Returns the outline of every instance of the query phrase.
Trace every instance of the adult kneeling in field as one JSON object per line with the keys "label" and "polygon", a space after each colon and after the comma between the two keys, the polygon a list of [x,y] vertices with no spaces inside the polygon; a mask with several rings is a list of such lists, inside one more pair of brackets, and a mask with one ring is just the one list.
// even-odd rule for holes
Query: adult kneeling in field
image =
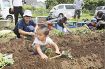
{"label": "adult kneeling in field", "polygon": [[20,20],[15,27],[14,32],[17,36],[19,38],[21,38],[25,36],[31,36],[31,37],[35,35],[34,30],[35,32],[35,27],[36,25],[32,19],[31,21],[32,13],[30,10],[27,10],[24,12],[23,19]]}
{"label": "adult kneeling in field", "polygon": [[97,28],[98,30],[105,29],[105,13],[101,12],[103,11],[98,11],[96,17],[95,17],[97,20]]}

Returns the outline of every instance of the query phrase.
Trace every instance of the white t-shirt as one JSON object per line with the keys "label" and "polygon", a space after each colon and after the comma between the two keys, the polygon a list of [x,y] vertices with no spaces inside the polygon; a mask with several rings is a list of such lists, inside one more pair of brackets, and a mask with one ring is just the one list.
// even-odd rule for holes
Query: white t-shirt
{"label": "white t-shirt", "polygon": [[84,3],[83,0],[75,0],[74,3],[76,5],[75,9],[82,9],[82,4]]}
{"label": "white t-shirt", "polygon": [[22,1],[23,0],[13,0],[13,6],[19,7],[17,6],[23,6]]}
{"label": "white t-shirt", "polygon": [[51,38],[50,37],[46,37],[46,41],[44,42],[41,41],[36,37],[33,43],[34,44],[42,45],[53,44],[53,42]]}

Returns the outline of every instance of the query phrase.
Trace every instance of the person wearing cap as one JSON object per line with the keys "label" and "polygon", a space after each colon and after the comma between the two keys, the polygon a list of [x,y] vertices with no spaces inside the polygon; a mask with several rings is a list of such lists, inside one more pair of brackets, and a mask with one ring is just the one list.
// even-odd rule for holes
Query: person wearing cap
{"label": "person wearing cap", "polygon": [[96,29],[97,21],[97,20],[98,19],[94,18],[90,21],[92,22],[88,24],[89,29],[92,29],[90,30]]}
{"label": "person wearing cap", "polygon": [[30,10],[26,10],[24,13],[23,17],[24,18],[19,21],[18,22],[15,27],[13,31],[14,31],[14,32],[17,36],[18,38],[22,38],[24,36],[34,36],[35,35],[34,31],[35,33],[35,29],[36,25],[32,19],[31,21],[32,13]]}
{"label": "person wearing cap", "polygon": [[15,26],[18,21],[18,18],[19,14],[20,14],[22,18],[23,16],[23,10],[22,5],[23,7],[23,1],[25,4],[25,1],[21,0],[12,0],[13,8],[15,20]]}
{"label": "person wearing cap", "polygon": [[103,11],[98,11],[96,16],[95,17],[97,20],[97,30],[105,29],[105,13],[101,12]]}
{"label": "person wearing cap", "polygon": [[105,21],[105,13],[101,12],[103,11],[98,11],[96,16],[95,17],[97,20],[97,22],[101,21]]}

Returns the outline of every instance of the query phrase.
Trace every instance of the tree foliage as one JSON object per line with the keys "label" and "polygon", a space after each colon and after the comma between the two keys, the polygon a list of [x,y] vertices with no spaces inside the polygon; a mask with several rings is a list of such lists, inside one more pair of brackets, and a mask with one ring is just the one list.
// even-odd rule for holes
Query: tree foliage
{"label": "tree foliage", "polygon": [[50,9],[54,6],[58,4],[65,4],[65,3],[69,4],[73,3],[73,0],[46,0],[45,4],[46,2],[46,8],[49,9]]}
{"label": "tree foliage", "polygon": [[[84,0],[84,8],[90,10],[91,10],[97,7],[98,6],[100,6],[105,5],[105,0]],[[75,1],[73,0],[46,0],[46,5],[48,9],[50,9],[54,6],[58,4],[62,4],[67,3],[71,4]]]}
{"label": "tree foliage", "polygon": [[85,8],[89,10],[95,9],[97,6],[101,6],[105,5],[105,0],[84,0],[84,4],[85,2],[84,8]]}

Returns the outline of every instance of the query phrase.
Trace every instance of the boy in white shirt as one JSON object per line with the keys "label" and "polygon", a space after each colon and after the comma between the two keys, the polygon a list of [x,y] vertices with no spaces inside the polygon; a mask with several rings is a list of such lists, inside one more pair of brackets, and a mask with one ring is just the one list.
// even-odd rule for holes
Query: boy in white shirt
{"label": "boy in white shirt", "polygon": [[50,46],[53,46],[54,47],[56,51],[55,52],[56,54],[60,54],[60,52],[58,46],[57,47],[56,42],[55,44],[49,36],[48,37],[49,31],[49,30],[47,26],[43,25],[39,27],[38,28],[36,31],[36,37],[33,43],[33,46],[36,52],[40,55],[42,59],[48,59],[48,56],[44,53],[46,49]]}

